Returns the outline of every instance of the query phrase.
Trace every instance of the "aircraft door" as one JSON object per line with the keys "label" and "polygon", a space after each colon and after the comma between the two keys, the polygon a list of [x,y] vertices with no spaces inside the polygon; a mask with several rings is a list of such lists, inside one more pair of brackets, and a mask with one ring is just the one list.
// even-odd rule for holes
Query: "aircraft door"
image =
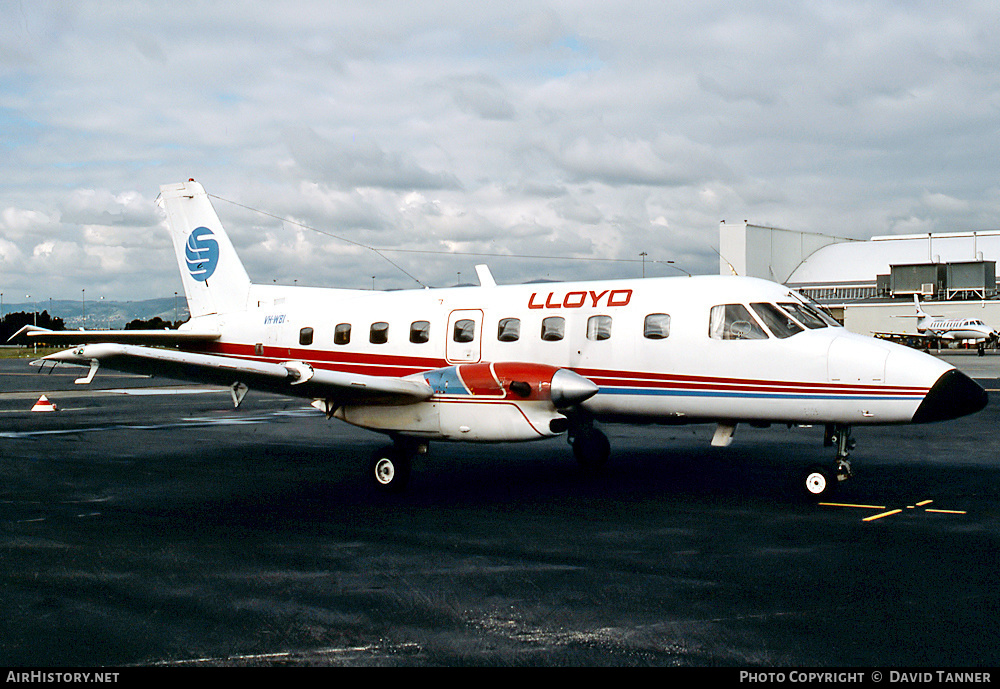
{"label": "aircraft door", "polygon": [[449,364],[470,363],[478,363],[481,359],[481,351],[483,316],[483,311],[476,309],[453,310],[449,316],[448,326],[446,334],[446,359]]}

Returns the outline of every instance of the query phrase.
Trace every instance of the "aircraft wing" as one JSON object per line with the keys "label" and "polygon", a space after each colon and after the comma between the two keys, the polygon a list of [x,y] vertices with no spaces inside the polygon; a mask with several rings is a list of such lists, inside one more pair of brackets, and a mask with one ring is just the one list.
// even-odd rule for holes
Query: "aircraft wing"
{"label": "aircraft wing", "polygon": [[30,325],[25,325],[7,341],[13,341],[18,338],[64,344],[107,343],[138,343],[154,345],[164,345],[184,343],[213,341],[219,339],[219,334],[214,332],[204,332],[173,330],[68,330],[57,331]]}
{"label": "aircraft wing", "polygon": [[423,380],[364,375],[319,369],[300,361],[274,363],[210,354],[195,353],[125,344],[104,342],[99,344],[90,344],[48,355],[38,361],[39,365],[49,362],[91,366],[91,376],[76,382],[89,382],[99,366],[136,374],[157,375],[196,382],[229,386],[233,390],[234,400],[238,405],[247,387],[304,398],[330,400],[334,405],[353,404],[405,404],[419,402],[432,396],[434,390]]}
{"label": "aircraft wing", "polygon": [[872,331],[872,336],[879,339],[882,339],[897,343],[906,344],[917,342],[929,343],[933,344],[934,342],[950,339],[944,336],[924,333],[878,332]]}

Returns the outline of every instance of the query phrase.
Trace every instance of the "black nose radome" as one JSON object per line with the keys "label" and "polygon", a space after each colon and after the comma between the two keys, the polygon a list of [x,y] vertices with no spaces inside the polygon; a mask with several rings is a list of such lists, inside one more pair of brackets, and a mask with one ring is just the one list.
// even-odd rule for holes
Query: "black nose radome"
{"label": "black nose radome", "polygon": [[922,423],[953,419],[980,411],[986,406],[988,399],[986,391],[966,375],[955,368],[944,373],[928,392],[911,420],[915,423]]}

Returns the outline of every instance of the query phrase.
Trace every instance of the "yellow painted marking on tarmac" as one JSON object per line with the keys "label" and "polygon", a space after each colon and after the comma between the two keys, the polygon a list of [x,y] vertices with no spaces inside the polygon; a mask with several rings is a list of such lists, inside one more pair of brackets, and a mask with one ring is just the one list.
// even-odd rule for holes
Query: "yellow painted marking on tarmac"
{"label": "yellow painted marking on tarmac", "polygon": [[868,522],[872,521],[897,514],[903,511],[900,509],[897,509],[864,518],[862,521]]}
{"label": "yellow painted marking on tarmac", "polygon": [[[910,510],[924,507],[923,511],[928,512],[942,514],[967,514],[967,512],[962,510],[955,510],[935,509],[926,507],[935,501],[932,499],[926,499],[905,507]],[[886,506],[874,505],[843,503],[825,502],[821,502],[817,505],[831,507],[854,508],[877,510],[885,510]],[[869,522],[898,514],[903,512],[903,508],[899,508],[883,512],[863,518],[862,521]]]}
{"label": "yellow painted marking on tarmac", "polygon": [[869,505],[857,504],[835,503],[822,502],[817,504],[824,506],[841,507],[855,508],[872,509],[885,509],[885,506]]}

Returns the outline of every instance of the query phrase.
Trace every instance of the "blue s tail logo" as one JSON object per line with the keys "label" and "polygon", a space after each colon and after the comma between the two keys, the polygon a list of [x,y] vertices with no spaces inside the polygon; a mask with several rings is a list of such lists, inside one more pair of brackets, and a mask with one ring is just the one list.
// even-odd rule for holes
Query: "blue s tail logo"
{"label": "blue s tail logo", "polygon": [[205,227],[198,227],[191,233],[186,242],[185,251],[186,260],[189,272],[195,280],[205,282],[214,272],[219,262],[219,243],[214,239],[212,231]]}

